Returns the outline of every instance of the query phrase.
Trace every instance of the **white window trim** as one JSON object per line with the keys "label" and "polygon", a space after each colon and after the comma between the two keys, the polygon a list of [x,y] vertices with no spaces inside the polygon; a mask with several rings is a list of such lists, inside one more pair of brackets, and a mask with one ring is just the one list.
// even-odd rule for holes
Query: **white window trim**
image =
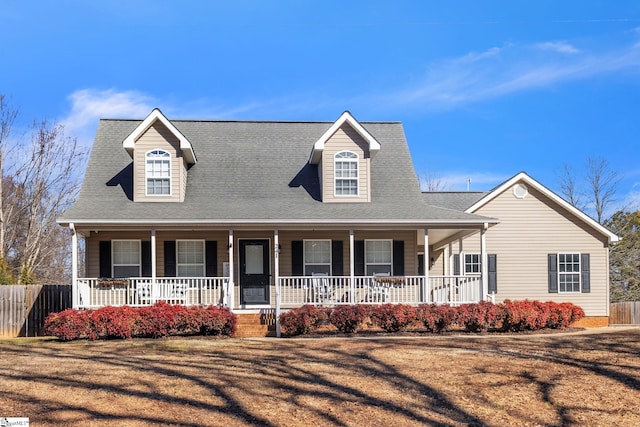
{"label": "white window trim", "polygon": [[[115,267],[129,267],[138,266],[138,273],[135,277],[142,277],[142,258],[141,239],[112,239],[111,244],[111,277],[115,277]],[[115,242],[137,242],[138,246],[138,264],[115,264]]]}
{"label": "white window trim", "polygon": [[[333,160],[334,172],[333,171],[334,181],[334,196],[342,198],[352,198],[360,196],[360,156],[356,153],[352,151],[347,150],[343,150],[334,154]],[[345,177],[338,178],[336,175],[337,172],[336,165],[337,161],[344,162],[351,162],[356,164],[356,178],[343,178]],[[338,194],[337,189],[337,184],[338,180],[355,180],[356,184],[356,194]],[[338,159],[337,156],[343,153],[353,154],[355,158]]]}
{"label": "white window trim", "polygon": [[[179,276],[179,266],[202,266],[202,275],[198,276],[192,276],[195,277],[206,277],[206,247],[204,239],[176,239],[176,246],[175,250],[176,250],[175,256],[176,264],[176,277],[192,277],[190,276]],[[203,260],[202,264],[196,263],[185,264],[183,263],[179,263],[179,242],[200,242],[202,245]]]}
{"label": "white window trim", "polygon": [[[304,276],[312,274],[307,274],[307,265],[329,265],[329,277],[333,271],[332,262],[333,258],[332,257],[332,248],[331,239],[303,239],[303,272]],[[329,242],[329,264],[315,263],[307,263],[306,252],[306,242]]]}
{"label": "white window trim", "polygon": [[[145,152],[145,159],[144,163],[145,167],[145,195],[149,197],[171,197],[173,193],[172,188],[172,158],[171,153],[163,149],[153,149]],[[169,176],[168,178],[169,182],[169,194],[149,194],[148,189],[148,183],[149,179],[157,179],[149,177],[147,169],[147,164],[150,158],[148,157],[150,153],[154,152],[160,152],[168,154],[168,159],[161,158],[162,160],[166,160],[169,166],[168,170]]]}
{"label": "white window trim", "polygon": [[[463,276],[480,276],[482,272],[482,257],[480,253],[474,252],[461,252],[461,268]],[[467,272],[466,269],[467,264],[466,259],[466,255],[474,255],[478,256],[478,272]],[[470,263],[473,265],[476,263]]]}
{"label": "white window trim", "polygon": [[[580,294],[582,291],[582,253],[578,252],[559,252],[556,254],[557,262],[556,268],[557,280],[557,288],[559,294]],[[560,272],[560,255],[578,255],[578,272]],[[561,275],[568,275],[570,274],[572,275],[577,274],[578,278],[578,290],[574,291],[574,290],[569,291],[565,290],[561,290],[561,283],[560,279]]]}
{"label": "white window trim", "polygon": [[[367,276],[368,266],[383,265],[389,265],[390,269],[389,270],[390,275],[394,275],[393,268],[393,239],[366,239],[364,245],[364,271]],[[390,263],[371,263],[367,262],[367,242],[382,242],[380,241],[390,242]]]}

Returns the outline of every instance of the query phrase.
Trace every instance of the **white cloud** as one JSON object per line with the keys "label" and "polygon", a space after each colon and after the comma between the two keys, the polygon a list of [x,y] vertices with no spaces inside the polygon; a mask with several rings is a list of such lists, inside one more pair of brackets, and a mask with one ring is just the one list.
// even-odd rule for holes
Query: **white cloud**
{"label": "white cloud", "polygon": [[558,41],[554,42],[549,42],[539,43],[534,46],[538,49],[551,51],[564,54],[575,54],[580,53],[580,50],[568,43],[564,41]]}
{"label": "white cloud", "polygon": [[631,43],[625,46],[607,50],[579,50],[568,42],[555,41],[527,45],[517,44],[508,44],[501,47],[492,47],[481,52],[471,52],[459,57],[431,63],[426,69],[424,78],[411,86],[397,91],[393,91],[379,97],[379,101],[399,107],[406,106],[411,108],[420,107],[432,110],[452,109],[458,106],[561,83],[629,69],[634,70],[640,66],[640,48]]}
{"label": "white cloud", "polygon": [[144,118],[150,113],[154,106],[152,104],[153,99],[139,92],[133,91],[117,91],[113,89],[106,90],[90,89],[84,89],[73,92],[68,98],[71,103],[70,113],[59,121],[65,126],[65,133],[70,136],[75,136],[83,143],[90,141],[94,135],[100,118]]}

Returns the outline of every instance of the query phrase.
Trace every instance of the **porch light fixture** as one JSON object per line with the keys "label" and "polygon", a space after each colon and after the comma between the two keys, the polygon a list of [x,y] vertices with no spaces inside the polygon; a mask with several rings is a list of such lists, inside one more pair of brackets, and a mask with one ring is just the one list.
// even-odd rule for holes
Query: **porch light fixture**
{"label": "porch light fixture", "polygon": [[435,258],[432,256],[430,259],[430,267],[433,267],[435,264]]}

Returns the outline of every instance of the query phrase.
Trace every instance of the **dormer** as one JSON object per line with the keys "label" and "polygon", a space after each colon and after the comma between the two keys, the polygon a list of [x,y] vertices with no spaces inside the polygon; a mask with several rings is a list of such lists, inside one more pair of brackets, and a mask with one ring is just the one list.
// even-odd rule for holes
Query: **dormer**
{"label": "dormer", "polygon": [[315,143],[308,163],[317,165],[321,186],[322,202],[327,203],[356,202],[371,202],[371,160],[380,149],[380,143],[346,110]]}
{"label": "dormer", "polygon": [[133,202],[184,202],[188,170],[197,160],[191,144],[183,134],[156,108],[131,133],[123,142],[123,147],[133,159]]}

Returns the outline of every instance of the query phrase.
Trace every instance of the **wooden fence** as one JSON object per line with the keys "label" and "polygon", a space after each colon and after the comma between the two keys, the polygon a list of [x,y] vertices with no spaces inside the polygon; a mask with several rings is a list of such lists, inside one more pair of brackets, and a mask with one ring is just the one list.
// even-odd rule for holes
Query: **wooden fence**
{"label": "wooden fence", "polygon": [[635,302],[619,302],[610,304],[610,308],[609,325],[640,325],[640,300]]}
{"label": "wooden fence", "polygon": [[62,311],[72,306],[71,294],[71,285],[11,285],[9,286],[0,286],[0,337],[33,337],[42,335],[44,322],[48,314]]}

